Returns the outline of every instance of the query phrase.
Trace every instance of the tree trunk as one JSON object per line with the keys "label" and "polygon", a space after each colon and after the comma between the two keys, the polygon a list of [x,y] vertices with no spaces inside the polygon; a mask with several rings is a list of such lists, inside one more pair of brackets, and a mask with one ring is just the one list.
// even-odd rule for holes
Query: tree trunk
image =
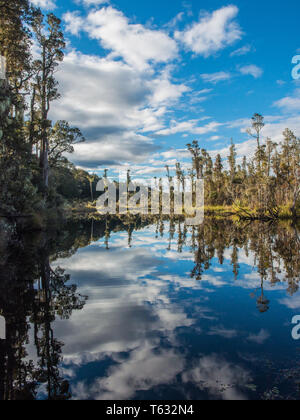
{"label": "tree trunk", "polygon": [[47,127],[48,112],[47,105],[47,90],[46,86],[47,82],[46,65],[46,51],[44,45],[43,50],[43,71],[41,85],[42,83],[42,98],[41,111],[42,115],[41,128],[41,136],[42,146],[40,163],[42,170],[43,184],[45,191],[46,196],[49,185],[49,160],[48,162],[49,149]]}
{"label": "tree trunk", "polygon": [[93,184],[90,180],[90,187],[91,195],[92,203],[94,201],[93,194]]}

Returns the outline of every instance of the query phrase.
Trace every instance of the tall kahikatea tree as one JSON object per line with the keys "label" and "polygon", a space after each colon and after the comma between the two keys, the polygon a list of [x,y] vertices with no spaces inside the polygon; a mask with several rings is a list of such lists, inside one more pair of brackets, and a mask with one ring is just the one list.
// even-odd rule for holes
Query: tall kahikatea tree
{"label": "tall kahikatea tree", "polygon": [[23,95],[26,81],[30,76],[30,34],[26,27],[31,18],[31,11],[27,0],[12,0],[8,2],[0,0],[0,54],[5,58],[6,66],[0,79],[0,205],[4,214],[12,214],[25,212],[28,203],[33,203],[34,188],[31,183],[30,160],[31,155],[26,140],[24,129],[24,119],[25,103]]}
{"label": "tall kahikatea tree", "polygon": [[12,88],[18,93],[22,89],[30,76],[30,48],[31,40],[29,26],[32,19],[33,10],[29,5],[29,0],[0,0],[0,55],[5,57],[7,66],[6,70],[8,79]]}
{"label": "tall kahikatea tree", "polygon": [[200,149],[198,141],[196,141],[196,140],[191,143],[193,144],[187,144],[188,149],[191,154],[192,154],[193,168],[196,172],[197,179],[203,178],[203,167],[201,167],[201,149]]}
{"label": "tall kahikatea tree", "polygon": [[42,172],[42,176],[44,192],[47,192],[49,184],[49,133],[51,129],[51,122],[48,118],[51,102],[57,100],[60,96],[58,92],[58,84],[54,76],[55,71],[60,63],[63,61],[64,55],[63,50],[65,47],[64,36],[61,29],[61,20],[52,14],[49,14],[46,19],[40,11],[36,15],[33,24],[33,29],[35,37],[40,53],[40,58],[34,62],[34,77],[33,86],[35,102],[31,104],[32,109],[37,108],[37,112],[34,117],[38,119],[39,135],[40,159],[40,165]]}
{"label": "tall kahikatea tree", "polygon": [[261,145],[261,133],[263,129],[265,126],[264,117],[260,114],[256,113],[252,118],[252,124],[251,128],[248,129],[247,132],[250,136],[256,139],[257,143],[257,150],[256,154],[257,158],[257,162],[259,170],[261,169],[262,160],[263,160],[264,149]]}

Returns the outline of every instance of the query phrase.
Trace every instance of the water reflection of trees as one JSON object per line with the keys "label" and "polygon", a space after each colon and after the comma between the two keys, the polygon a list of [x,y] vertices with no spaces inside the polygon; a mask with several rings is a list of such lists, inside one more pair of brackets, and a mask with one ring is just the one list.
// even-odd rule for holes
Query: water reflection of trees
{"label": "water reflection of trees", "polygon": [[[85,303],[86,298],[79,295],[69,276],[60,268],[53,269],[55,259],[71,257],[79,248],[84,247],[101,238],[104,246],[109,249],[111,233],[120,231],[128,233],[128,246],[134,245],[134,232],[146,226],[148,222],[137,219],[122,223],[110,218],[106,223],[87,221],[78,221],[75,225],[71,224],[50,235],[45,233],[28,237],[17,237],[0,256],[0,315],[6,319],[6,340],[0,340],[0,400],[33,399],[43,397],[53,400],[67,399],[71,397],[69,383],[63,375],[61,368],[63,344],[55,336],[53,324],[56,318],[68,319],[75,310],[81,310]],[[230,254],[234,279],[239,278],[241,264],[245,257],[253,260],[253,265],[260,277],[260,286],[255,293],[257,308],[261,313],[266,312],[271,305],[264,290],[267,282],[274,285],[280,282],[286,282],[288,294],[292,295],[299,289],[300,259],[299,228],[290,224],[269,224],[256,222],[246,225],[233,223],[229,220],[206,220],[202,226],[187,227],[183,221],[157,219],[156,224],[156,237],[168,235],[167,248],[169,252],[175,245],[177,253],[190,252],[193,256],[194,264],[190,277],[201,281],[205,272],[213,265],[215,257],[222,266]],[[34,344],[36,355],[35,360],[31,360],[27,352],[29,342]]]}
{"label": "water reflection of trees", "polygon": [[[51,400],[70,399],[69,382],[63,378],[60,368],[63,344],[56,339],[53,330],[53,323],[56,317],[69,318],[74,310],[79,310],[83,308],[86,298],[76,293],[76,286],[69,283],[70,277],[60,268],[53,270],[50,263],[51,246],[52,240],[45,233],[34,238],[16,238],[7,250],[5,258],[1,259],[0,298],[0,312],[6,322],[6,340],[0,340],[0,400],[6,400],[35,399],[40,390]],[[36,349],[36,361],[29,360],[26,347],[32,338]]]}
{"label": "water reflection of trees", "polygon": [[201,226],[192,230],[192,248],[195,258],[195,265],[190,276],[200,281],[204,272],[211,266],[213,257],[217,257],[221,266],[224,262],[224,258],[225,250],[230,249],[231,255],[231,262],[235,279],[238,278],[240,269],[239,260],[239,254],[242,250],[247,257],[253,254],[254,258],[253,264],[255,269],[256,268],[261,280],[261,286],[259,295],[257,299],[257,306],[260,312],[266,312],[269,308],[270,301],[265,297],[264,290],[264,285],[266,281],[270,282],[274,285],[279,282],[286,282],[288,293],[292,295],[299,290],[300,262],[300,246],[298,230],[296,226],[288,224],[270,224],[259,222],[244,225],[221,221],[216,221],[212,222],[207,222]]}
{"label": "water reflection of trees", "polygon": [[246,224],[233,222],[232,220],[216,219],[208,219],[200,226],[187,227],[183,220],[174,220],[158,219],[156,223],[156,238],[165,236],[166,232],[169,231],[167,251],[171,249],[174,244],[176,232],[176,251],[182,253],[183,247],[187,247],[192,253],[194,257],[194,266],[191,272],[191,277],[201,281],[204,273],[213,265],[213,258],[217,258],[220,265],[224,264],[226,254],[227,258],[229,249],[234,278],[238,280],[240,269],[240,257],[241,251],[248,258],[253,255],[253,268],[256,268],[261,280],[260,295],[258,299],[258,305],[269,305],[264,296],[264,285],[267,280],[273,285],[279,282],[286,282],[288,294],[292,295],[298,291],[300,276],[300,236],[299,232],[300,226],[289,222],[273,223],[268,223],[257,221]]}
{"label": "water reflection of trees", "polygon": [[[0,400],[28,400],[42,397],[52,400],[65,400],[71,398],[69,382],[63,377],[61,368],[63,343],[56,339],[53,324],[56,318],[68,319],[74,311],[82,309],[87,298],[77,293],[76,286],[71,283],[70,276],[61,268],[52,268],[53,262],[59,258],[69,258],[80,249],[102,238],[108,250],[111,232],[128,231],[128,245],[130,246],[134,230],[139,229],[148,224],[138,218],[129,222],[123,222],[109,217],[105,223],[88,220],[80,220],[68,223],[54,232],[17,236],[7,245],[7,249],[1,249],[0,260],[0,316],[4,317],[6,322],[6,340],[0,340]],[[29,343],[33,344],[36,352],[36,360],[31,360],[27,352]]]}
{"label": "water reflection of trees", "polygon": [[246,224],[234,222],[230,219],[208,219],[200,226],[187,227],[183,220],[168,219],[158,219],[156,223],[156,238],[165,236],[169,230],[167,251],[172,249],[176,237],[176,251],[182,253],[184,246],[193,254],[194,266],[191,272],[191,277],[201,282],[205,272],[212,266],[214,257],[218,259],[219,264],[223,265],[225,260],[228,256],[228,250],[230,250],[230,256],[234,279],[238,279],[240,271],[240,257],[241,251],[246,258],[254,257],[253,266],[257,271],[261,280],[260,292],[257,301],[258,307],[262,313],[268,309],[269,302],[264,295],[264,287],[266,280],[273,285],[279,282],[286,282],[288,294],[292,295],[298,291],[300,275],[300,241],[299,226],[289,222],[273,223],[268,223],[257,221]]}

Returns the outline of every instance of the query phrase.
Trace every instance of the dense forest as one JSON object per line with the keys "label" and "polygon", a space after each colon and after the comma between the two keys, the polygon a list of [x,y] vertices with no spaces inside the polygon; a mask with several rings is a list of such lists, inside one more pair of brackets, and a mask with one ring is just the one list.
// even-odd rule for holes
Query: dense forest
{"label": "dense forest", "polygon": [[[31,226],[42,227],[51,214],[56,215],[65,208],[65,203],[77,201],[86,202],[95,200],[95,186],[100,178],[75,167],[64,155],[74,151],[74,145],[85,140],[79,129],[71,126],[67,121],[51,121],[49,115],[54,102],[60,97],[58,84],[54,75],[64,58],[65,42],[60,20],[53,14],[44,15],[41,10],[30,5],[29,0],[0,0],[0,54],[6,60],[6,78],[0,79],[0,216],[15,219],[33,216],[34,222],[30,219]],[[299,214],[300,182],[300,141],[289,129],[284,130],[282,144],[276,144],[270,139],[262,140],[262,132],[264,125],[264,117],[255,113],[248,133],[257,140],[257,147],[254,158],[238,162],[236,146],[232,142],[228,159],[223,159],[219,154],[213,159],[206,150],[202,149],[197,140],[187,145],[192,157],[192,168],[186,173],[181,163],[176,163],[176,177],[182,184],[188,175],[193,181],[197,178],[205,178],[205,203],[207,207],[230,207],[232,213],[244,218],[273,219],[282,216],[296,218]],[[166,167],[169,179],[175,178],[170,175],[170,168]],[[103,176],[107,178],[107,170]]]}
{"label": "dense forest", "polygon": [[[52,103],[59,98],[58,84],[55,78],[55,71],[64,58],[65,43],[60,20],[52,14],[44,16],[40,10],[30,6],[28,0],[13,0],[8,2],[0,0],[0,53],[6,62],[6,78],[0,79],[0,116],[1,120],[0,135],[1,146],[0,155],[0,215],[16,217],[31,214],[41,215],[52,209],[57,210],[66,199],[88,200],[91,196],[90,188],[91,178],[85,171],[78,169],[64,157],[65,152],[72,153],[74,144],[85,140],[79,129],[71,127],[67,121],[50,121],[49,116]],[[33,57],[33,45],[36,52]]]}

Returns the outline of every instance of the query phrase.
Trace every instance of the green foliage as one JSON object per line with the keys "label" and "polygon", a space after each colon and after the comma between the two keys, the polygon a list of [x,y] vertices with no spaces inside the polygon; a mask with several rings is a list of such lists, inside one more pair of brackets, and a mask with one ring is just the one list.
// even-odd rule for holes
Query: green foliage
{"label": "green foliage", "polygon": [[232,206],[237,214],[244,218],[255,219],[274,219],[280,217],[298,217],[300,204],[300,141],[291,130],[287,129],[283,132],[283,141],[281,145],[274,143],[271,139],[267,139],[265,144],[261,144],[261,132],[264,126],[264,118],[256,113],[252,120],[252,128],[247,132],[257,139],[257,148],[252,159],[243,158],[242,163],[238,165],[236,147],[232,141],[226,169],[220,155],[217,155],[212,168],[212,160],[207,151],[200,149],[199,143],[195,141],[187,146],[192,155],[192,162],[198,178],[205,178],[205,206]]}
{"label": "green foliage", "polygon": [[[89,174],[76,168],[68,162],[64,155],[73,153],[75,144],[85,140],[79,129],[71,127],[67,121],[52,122],[48,118],[51,102],[59,98],[58,85],[54,77],[55,70],[64,57],[63,50],[65,46],[60,20],[51,13],[46,18],[40,10],[29,7],[28,0],[4,2],[0,0],[0,54],[6,56],[7,66],[6,80],[0,80],[0,215],[18,219],[20,225],[25,225],[23,217],[31,221],[33,228],[42,227],[48,216],[53,218],[64,203],[64,199],[88,199],[96,185],[88,179]],[[33,41],[37,44],[40,57],[32,60],[30,48]]]}

